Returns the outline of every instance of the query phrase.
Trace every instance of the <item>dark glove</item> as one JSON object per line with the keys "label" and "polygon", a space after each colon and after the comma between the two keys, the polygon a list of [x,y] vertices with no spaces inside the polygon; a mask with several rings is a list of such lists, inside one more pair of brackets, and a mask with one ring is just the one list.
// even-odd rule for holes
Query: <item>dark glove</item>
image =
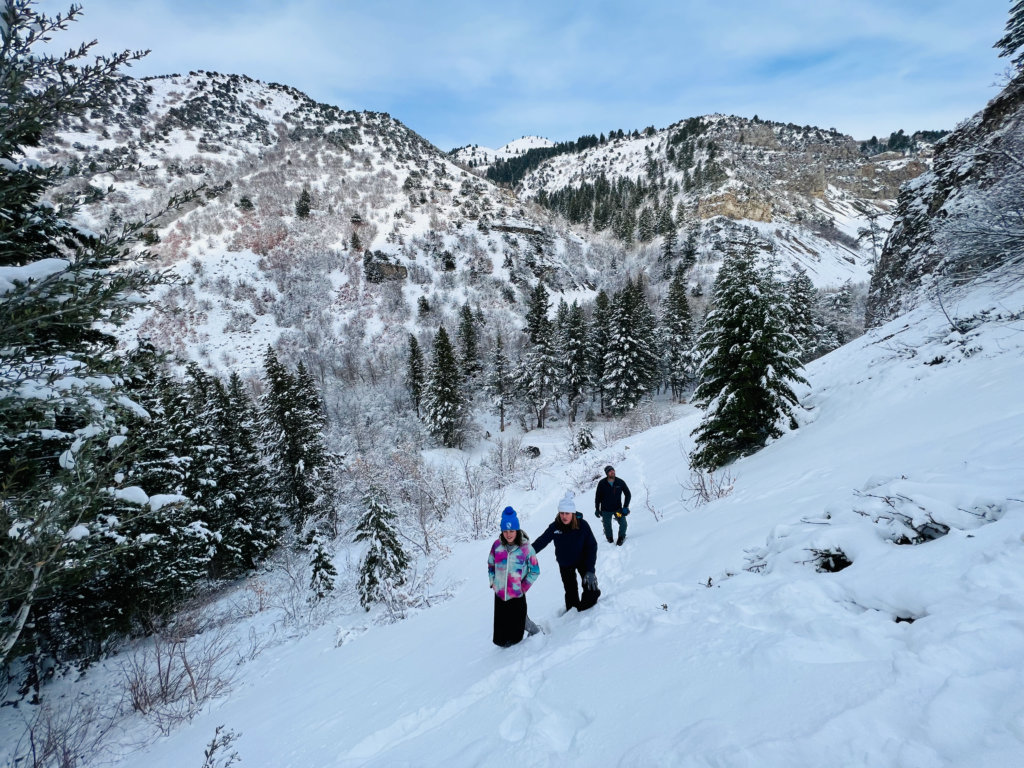
{"label": "dark glove", "polygon": [[628,507],[624,507],[622,511],[622,515],[627,516],[631,513]]}
{"label": "dark glove", "polygon": [[601,519],[601,517],[600,510],[595,510],[595,517],[598,517],[596,518]]}
{"label": "dark glove", "polygon": [[584,587],[591,591],[598,591],[598,583],[596,574],[592,571],[585,574],[583,578]]}

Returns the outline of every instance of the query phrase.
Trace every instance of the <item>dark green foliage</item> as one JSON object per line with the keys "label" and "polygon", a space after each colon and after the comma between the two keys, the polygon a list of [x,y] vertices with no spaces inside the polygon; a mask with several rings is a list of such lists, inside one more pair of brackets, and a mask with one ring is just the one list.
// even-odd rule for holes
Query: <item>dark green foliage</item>
{"label": "dark green foliage", "polygon": [[695,371],[693,355],[693,322],[686,291],[687,283],[682,265],[678,265],[665,300],[665,307],[661,322],[661,343],[665,373],[665,377],[668,381],[674,398],[679,399],[692,382]]}
{"label": "dark green foliage", "polygon": [[236,205],[239,209],[245,212],[249,212],[254,211],[255,207],[251,199],[247,196],[243,196],[237,201]]}
{"label": "dark green foliage", "polygon": [[[80,204],[100,201],[105,193],[96,191],[52,205],[43,196],[77,169],[23,162],[26,147],[34,147],[66,117],[104,109],[117,88],[119,66],[142,57],[129,52],[90,61],[90,45],[48,55],[34,49],[80,15],[76,7],[65,17],[49,18],[36,13],[31,1],[5,4],[0,59],[0,232],[0,267],[27,267],[20,282],[0,296],[0,364],[6,385],[0,387],[0,562],[0,665],[7,661],[28,626],[27,642],[41,642],[58,617],[37,601],[71,598],[69,590],[109,564],[108,549],[93,546],[92,535],[77,541],[64,538],[67,531],[91,527],[111,497],[106,489],[118,486],[115,477],[137,442],[121,441],[134,414],[122,383],[133,374],[131,361],[114,355],[114,338],[105,328],[123,321],[162,277],[142,266],[148,255],[132,251],[133,241],[163,210],[146,220],[124,224],[96,235],[73,224]],[[103,158],[96,162],[96,172],[116,170],[120,161]]]}
{"label": "dark green foliage", "polygon": [[524,154],[505,159],[499,159],[488,169],[486,177],[493,182],[509,186],[514,186],[531,170],[549,158],[568,153],[578,153],[590,148],[598,146],[600,141],[595,135],[581,136],[576,142],[561,142],[549,147],[538,147],[527,150]]}
{"label": "dark green foliage", "polygon": [[266,392],[261,401],[261,423],[265,442],[264,451],[269,457],[274,490],[281,510],[293,523],[298,532],[308,531],[308,525],[335,524],[334,493],[334,476],[341,459],[327,451],[325,441],[326,422],[322,401],[314,381],[301,362],[294,375],[290,374],[279,361],[272,348],[268,346],[264,362]]}
{"label": "dark green foliage", "polygon": [[295,214],[297,218],[304,219],[309,217],[311,208],[311,196],[308,189],[303,189],[295,205]]}
{"label": "dark green foliage", "polygon": [[467,418],[467,404],[463,388],[463,378],[448,333],[442,325],[435,339],[428,383],[423,399],[426,420],[432,434],[446,447],[460,447],[464,438],[464,430]]}
{"label": "dark green foliage", "polygon": [[629,278],[624,289],[616,293],[610,305],[607,342],[603,349],[604,357],[604,372],[600,383],[608,407],[615,413],[622,413],[636,407],[642,398],[654,389],[658,378],[658,356],[655,318],[647,302],[641,281]]}
{"label": "dark green foliage", "polygon": [[[601,289],[595,299],[589,342],[590,353],[591,381],[599,385],[603,378],[605,369],[604,356],[609,337],[610,301],[605,291]],[[604,395],[598,386],[600,393],[601,412],[604,413]]]}
{"label": "dark green foliage", "polygon": [[401,544],[395,525],[396,516],[389,506],[387,494],[383,488],[371,484],[362,500],[365,510],[357,526],[356,542],[367,542],[368,548],[360,566],[360,577],[358,588],[361,603],[367,611],[374,602],[386,600],[393,588],[405,583],[405,572],[409,566],[409,558]]}
{"label": "dark green foliage", "polygon": [[407,361],[406,383],[410,393],[410,398],[418,417],[420,414],[420,408],[422,401],[425,378],[425,361],[418,341],[414,335],[410,334]]}
{"label": "dark green foliage", "polygon": [[708,316],[697,346],[702,359],[694,401],[705,409],[704,419],[695,431],[697,447],[690,457],[691,466],[714,469],[760,449],[768,439],[782,436],[781,422],[792,419],[792,406],[798,402],[790,384],[797,382],[806,383],[799,373],[800,364],[795,355],[796,343],[787,328],[788,308],[771,267],[759,269],[756,264],[757,250],[752,234],[744,242],[732,244],[716,280],[714,292],[714,308]]}
{"label": "dark green foliage", "polygon": [[495,412],[500,416],[500,431],[504,433],[506,410],[514,402],[515,382],[513,376],[512,364],[504,351],[502,335],[500,331],[496,334],[494,350],[489,362],[485,391]]}
{"label": "dark green foliage", "polygon": [[529,298],[526,316],[526,330],[529,337],[529,348],[520,361],[516,373],[516,386],[523,399],[534,411],[538,428],[543,428],[549,405],[557,398],[559,381],[559,360],[554,326],[547,316],[549,302],[548,293],[539,281]]}
{"label": "dark green foliage", "polygon": [[310,565],[311,573],[309,603],[318,603],[334,590],[334,581],[337,576],[337,572],[331,561],[331,557],[324,544],[322,537],[318,534],[313,536],[308,548],[310,553]]}
{"label": "dark green foliage", "polygon": [[418,299],[417,304],[417,310],[420,318],[424,318],[429,315],[431,309],[429,301],[425,295],[421,295]]}
{"label": "dark green foliage", "polygon": [[802,362],[809,362],[822,354],[820,347],[822,332],[815,320],[814,313],[817,300],[817,292],[805,269],[794,264],[791,274],[784,287],[787,307],[786,323],[799,348],[795,352]]}
{"label": "dark green foliage", "polygon": [[457,333],[460,347],[459,362],[464,377],[471,381],[478,375],[481,369],[478,348],[478,331],[475,318],[468,303],[463,305],[460,311],[460,319]]}
{"label": "dark green foliage", "polygon": [[590,352],[588,343],[589,329],[583,310],[575,300],[569,309],[561,331],[561,390],[566,399],[570,420],[575,421],[579,407],[592,387]]}

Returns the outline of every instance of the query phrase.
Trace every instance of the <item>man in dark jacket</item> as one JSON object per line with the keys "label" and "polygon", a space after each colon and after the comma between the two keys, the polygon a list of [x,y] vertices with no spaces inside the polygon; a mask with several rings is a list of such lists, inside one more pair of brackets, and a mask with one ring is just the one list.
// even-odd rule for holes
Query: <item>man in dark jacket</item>
{"label": "man in dark jacket", "polygon": [[613,540],[612,527],[611,522],[613,518],[618,522],[618,537],[615,544],[621,546],[626,539],[627,521],[631,493],[624,481],[616,477],[615,471],[612,466],[605,466],[606,477],[598,483],[595,495],[595,510],[597,514],[603,521],[604,534],[610,544]]}
{"label": "man in dark jacket", "polygon": [[[597,551],[597,542],[590,527],[581,514],[576,512],[572,492],[566,492],[565,497],[559,502],[557,519],[533,542],[534,551],[538,553],[554,540],[555,553],[565,592],[565,603],[567,611],[575,607],[580,612],[593,606],[600,596],[595,570]],[[583,593],[581,599],[576,575],[577,571],[583,579]]]}

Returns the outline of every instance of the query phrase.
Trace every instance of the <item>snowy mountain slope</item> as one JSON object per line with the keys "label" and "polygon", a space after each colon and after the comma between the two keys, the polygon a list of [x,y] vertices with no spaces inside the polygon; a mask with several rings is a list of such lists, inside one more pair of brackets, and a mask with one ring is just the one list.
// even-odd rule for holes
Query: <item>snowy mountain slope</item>
{"label": "snowy mountain slope", "polygon": [[496,150],[476,145],[471,145],[454,149],[449,154],[453,161],[472,170],[482,176],[486,171],[496,160],[505,159],[526,153],[530,149],[553,146],[554,142],[540,136],[523,136],[504,145]]}
{"label": "snowy mountain slope", "polygon": [[[519,288],[542,277],[551,289],[591,292],[594,270],[586,267],[586,242],[553,224],[551,217],[460,168],[430,144],[387,114],[350,112],[315,102],[293,88],[209,71],[142,80],[124,78],[116,107],[68,123],[43,141],[39,157],[95,170],[90,184],[114,187],[104,203],[84,206],[84,224],[96,230],[139,218],[163,205],[174,194],[203,183],[209,188],[199,204],[158,220],[148,233],[154,252],[180,283],[159,292],[154,310],[141,313],[123,332],[129,343],[141,332],[163,347],[213,368],[254,368],[267,344],[290,338],[295,353],[365,343],[373,349],[392,349],[410,333],[435,328],[467,301],[500,324],[518,327],[520,313],[512,310]],[[76,178],[55,195],[86,195],[89,184]],[[301,219],[295,207],[304,189],[310,196],[309,216]],[[420,297],[430,302],[429,314],[417,315]],[[142,166],[126,169],[110,165],[116,159]]]}
{"label": "snowy mountain slope", "polygon": [[[1024,756],[1024,625],[1024,469],[1024,407],[1018,384],[1024,377],[1024,288],[1004,285],[967,292],[948,308],[961,329],[955,332],[937,309],[925,305],[809,365],[803,426],[735,465],[733,495],[694,509],[679,501],[690,434],[700,415],[692,409],[677,420],[550,470],[534,491],[507,494],[533,537],[541,532],[566,486],[611,458],[634,492],[629,539],[623,548],[600,546],[597,571],[604,594],[595,610],[560,616],[561,591],[551,550],[540,553],[542,575],[529,596],[531,614],[548,632],[504,651],[490,645],[491,598],[485,581],[486,540],[457,546],[436,578],[458,585],[454,598],[396,624],[369,629],[363,616],[268,650],[243,666],[234,691],[171,736],[120,764],[158,767],[198,764],[215,726],[223,724],[243,735],[234,745],[247,766],[535,765],[810,766],[822,764],[888,766],[1018,766]],[[590,524],[589,481],[577,501]],[[645,508],[646,484],[651,505],[665,516],[659,523]]]}
{"label": "snowy mountain slope", "polygon": [[895,211],[896,223],[882,253],[878,269],[872,280],[867,316],[869,326],[884,322],[918,301],[918,290],[936,278],[942,281],[970,279],[995,265],[1013,261],[1021,265],[1024,237],[1019,202],[1024,191],[1024,164],[1020,158],[1024,145],[1024,77],[1018,76],[982,109],[939,143],[932,169],[903,188]]}
{"label": "snowy mountain slope", "polygon": [[769,224],[783,247],[784,257],[820,274],[814,281],[822,287],[849,279],[854,283],[867,281],[872,260],[878,256],[869,245],[855,243],[859,230],[874,220],[883,233],[891,223],[890,211],[900,184],[921,174],[929,164],[930,145],[911,155],[887,153],[871,157],[861,152],[855,140],[834,130],[721,115],[708,115],[675,123],[668,128],[615,138],[579,153],[568,153],[549,159],[523,178],[517,190],[522,197],[531,198],[603,179],[613,183],[620,179],[642,180],[665,191],[659,194],[674,211],[680,227],[720,216],[739,221]]}

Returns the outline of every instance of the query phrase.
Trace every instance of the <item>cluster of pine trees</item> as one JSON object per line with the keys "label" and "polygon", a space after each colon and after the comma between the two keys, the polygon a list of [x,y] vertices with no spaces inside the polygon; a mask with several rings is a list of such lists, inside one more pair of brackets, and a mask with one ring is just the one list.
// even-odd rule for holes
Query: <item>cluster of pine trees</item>
{"label": "cluster of pine trees", "polygon": [[[81,204],[101,202],[105,193],[87,183],[94,174],[117,169],[116,160],[102,167],[66,167],[25,161],[25,149],[36,146],[68,116],[107,109],[118,88],[118,68],[140,57],[130,52],[91,60],[88,44],[57,57],[36,56],[33,49],[76,19],[80,9],[53,18],[36,12],[31,1],[6,6],[0,51],[0,102],[0,320],[5,342],[0,347],[0,529],[7,534],[0,538],[0,666],[23,654],[86,659],[100,654],[111,638],[146,628],[206,582],[234,578],[252,569],[272,552],[290,523],[308,541],[335,524],[332,474],[339,463],[324,445],[324,409],[311,377],[302,367],[290,373],[268,352],[264,397],[255,403],[237,375],[221,381],[192,364],[178,378],[155,348],[144,342],[131,354],[120,353],[110,328],[129,317],[166,278],[148,267],[149,253],[138,249],[142,234],[167,208],[142,221],[114,224],[99,234],[74,223]],[[46,194],[70,175],[82,177],[87,193],[50,202]],[[170,209],[188,203],[200,189],[170,202]]]}
{"label": "cluster of pine trees", "polygon": [[482,318],[463,305],[455,340],[443,326],[435,336],[429,366],[416,336],[409,336],[407,383],[412,406],[442,445],[461,448],[474,402],[486,404],[499,416],[502,430],[513,413],[541,429],[553,409],[573,422],[592,407],[616,416],[636,408],[643,399],[667,390],[678,400],[690,395],[708,412],[697,433],[698,449],[692,458],[694,466],[714,468],[753,451],[792,424],[793,382],[800,382],[799,367],[850,339],[840,323],[826,324],[822,307],[832,307],[831,319],[846,317],[850,295],[848,289],[824,295],[815,289],[806,272],[795,266],[785,275],[755,231],[740,228],[731,240],[720,243],[724,260],[706,316],[694,319],[687,273],[693,262],[683,259],[667,271],[668,287],[654,308],[643,277],[631,278],[613,295],[601,290],[592,304],[560,301],[551,317],[551,298],[542,281],[530,290],[525,309],[523,345],[515,359],[510,358],[508,340],[495,333],[488,354],[481,354]]}

